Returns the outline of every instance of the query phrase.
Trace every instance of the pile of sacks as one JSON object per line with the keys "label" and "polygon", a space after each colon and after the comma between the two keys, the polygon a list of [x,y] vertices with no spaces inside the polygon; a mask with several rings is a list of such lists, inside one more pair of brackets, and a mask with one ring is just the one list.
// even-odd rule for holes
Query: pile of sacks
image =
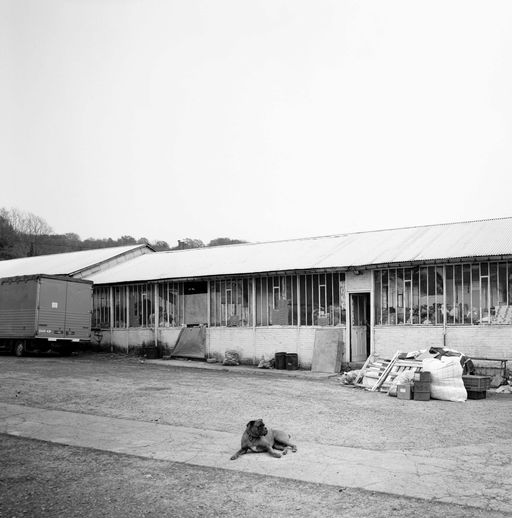
{"label": "pile of sacks", "polygon": [[360,372],[359,370],[351,370],[353,371],[344,372],[339,378],[339,382],[342,384],[346,385],[350,385],[354,384]]}
{"label": "pile of sacks", "polygon": [[239,354],[237,351],[229,350],[225,352],[225,356],[223,361],[223,365],[232,366],[238,366],[240,363],[240,359]]}
{"label": "pile of sacks", "polygon": [[508,374],[506,381],[496,389],[496,393],[506,393],[511,394],[512,392],[512,374]]}

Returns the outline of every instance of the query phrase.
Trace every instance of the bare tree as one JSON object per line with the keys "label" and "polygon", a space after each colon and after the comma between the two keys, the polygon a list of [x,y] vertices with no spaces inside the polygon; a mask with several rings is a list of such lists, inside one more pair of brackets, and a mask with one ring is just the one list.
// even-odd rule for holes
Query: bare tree
{"label": "bare tree", "polygon": [[24,212],[16,208],[11,208],[10,210],[2,209],[5,211],[6,217],[10,223],[14,231],[21,234],[26,233],[25,214]]}
{"label": "bare tree", "polygon": [[2,209],[2,215],[10,224],[13,229],[17,234],[19,239],[19,245],[21,249],[22,255],[28,255],[30,256],[37,255],[37,244],[40,237],[44,235],[48,235],[54,233],[49,224],[42,218],[30,212],[22,211],[16,208],[11,208],[10,210]]}

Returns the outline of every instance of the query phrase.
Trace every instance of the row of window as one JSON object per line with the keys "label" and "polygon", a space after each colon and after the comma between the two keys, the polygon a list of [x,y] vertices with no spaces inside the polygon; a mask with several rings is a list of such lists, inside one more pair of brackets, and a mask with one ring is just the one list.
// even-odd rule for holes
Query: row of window
{"label": "row of window", "polygon": [[[210,281],[145,283],[120,286],[94,288],[93,326],[104,328],[151,327],[179,327],[192,324],[207,324],[212,327],[227,326],[243,327],[281,325],[302,326],[337,326],[346,324],[345,277],[343,273],[326,274],[283,275],[255,278],[236,278]],[[464,264],[376,270],[374,276],[375,325],[415,324],[420,325],[445,325],[512,324],[512,262],[483,262]]]}
{"label": "row of window", "polygon": [[346,314],[345,301],[345,277],[343,273],[271,276],[258,278],[236,278],[210,281],[145,283],[132,285],[94,288],[93,326],[102,328],[155,327],[157,318],[159,327],[179,327],[192,324],[207,324],[211,326],[233,326],[242,327],[279,325],[306,326],[320,325],[335,326],[345,325]]}
{"label": "row of window", "polygon": [[484,262],[479,263],[408,268],[393,268],[375,271],[375,323],[383,325],[408,324],[435,325],[454,324],[462,325],[493,324],[512,324],[512,262]]}

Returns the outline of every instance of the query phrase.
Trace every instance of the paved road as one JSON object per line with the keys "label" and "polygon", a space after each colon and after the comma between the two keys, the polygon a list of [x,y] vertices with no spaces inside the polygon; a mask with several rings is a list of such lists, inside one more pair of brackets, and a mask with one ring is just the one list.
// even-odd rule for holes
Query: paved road
{"label": "paved road", "polygon": [[461,450],[460,455],[453,455],[454,448],[448,453],[447,449],[440,448],[429,454],[421,455],[398,451],[373,451],[355,448],[325,446],[315,443],[301,443],[299,451],[276,460],[265,455],[246,455],[233,462],[229,458],[239,446],[240,435],[223,432],[150,423],[132,420],[103,417],[64,411],[49,410],[19,405],[0,403],[0,433],[70,445],[170,461],[267,475],[345,487],[349,487],[458,504],[470,501],[472,506],[512,513],[512,440],[498,444],[487,444]]}

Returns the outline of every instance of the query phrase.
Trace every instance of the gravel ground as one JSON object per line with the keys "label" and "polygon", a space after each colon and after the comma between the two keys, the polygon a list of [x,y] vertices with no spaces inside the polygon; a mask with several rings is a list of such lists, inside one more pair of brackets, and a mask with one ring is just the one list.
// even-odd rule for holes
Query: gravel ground
{"label": "gravel ground", "polygon": [[[45,356],[19,359],[0,355],[0,401],[8,403],[229,432],[242,431],[248,420],[261,417],[271,426],[289,431],[298,445],[303,441],[379,450],[434,451],[437,447],[450,448],[445,455],[457,455],[461,446],[508,440],[512,399],[511,395],[490,393],[487,399],[456,403],[437,401],[422,402],[406,401],[341,385],[336,378],[320,380],[292,378],[276,373],[242,373],[234,368],[228,372],[171,367],[149,364],[135,357],[104,354],[84,354],[68,358]],[[448,505],[381,494],[171,463],[50,444],[0,435],[1,458],[0,473],[0,516],[157,516],[258,516],[263,513],[272,516],[454,516],[506,516],[470,508],[472,502],[461,502],[462,506]]]}

